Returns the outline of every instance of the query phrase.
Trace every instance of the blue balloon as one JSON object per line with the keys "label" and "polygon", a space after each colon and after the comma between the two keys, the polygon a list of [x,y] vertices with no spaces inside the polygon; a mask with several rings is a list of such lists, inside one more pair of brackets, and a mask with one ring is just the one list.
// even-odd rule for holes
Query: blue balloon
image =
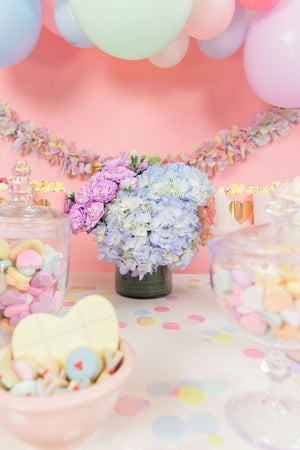
{"label": "blue balloon", "polygon": [[40,35],[42,24],[42,16],[40,0],[0,0],[0,67],[6,67],[14,65],[25,59],[32,51],[36,45]]}
{"label": "blue balloon", "polygon": [[55,21],[58,29],[63,38],[68,42],[73,45],[80,48],[88,48],[94,46],[94,45],[86,36],[80,27],[77,21],[67,0],[57,0],[55,7]]}
{"label": "blue balloon", "polygon": [[221,59],[229,57],[238,50],[244,41],[247,33],[248,25],[248,14],[246,9],[236,2],[234,15],[230,24],[224,32],[212,39],[206,40],[197,40],[198,46],[203,53],[208,56],[215,59]]}

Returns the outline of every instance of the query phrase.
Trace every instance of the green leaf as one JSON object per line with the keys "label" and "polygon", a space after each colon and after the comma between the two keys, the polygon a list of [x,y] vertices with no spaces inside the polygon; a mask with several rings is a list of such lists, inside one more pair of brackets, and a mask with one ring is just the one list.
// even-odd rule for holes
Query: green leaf
{"label": "green leaf", "polygon": [[156,156],[151,156],[148,161],[149,165],[160,165],[161,159],[160,157]]}
{"label": "green leaf", "polygon": [[75,193],[73,192],[72,191],[69,195],[69,199],[71,199],[74,203],[75,201]]}

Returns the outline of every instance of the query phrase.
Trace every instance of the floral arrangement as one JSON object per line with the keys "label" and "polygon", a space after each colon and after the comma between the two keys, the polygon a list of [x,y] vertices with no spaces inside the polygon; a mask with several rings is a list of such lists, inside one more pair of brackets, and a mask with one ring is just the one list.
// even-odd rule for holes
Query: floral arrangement
{"label": "floral arrangement", "polygon": [[140,158],[133,151],[130,155],[107,159],[102,166],[77,193],[69,193],[65,206],[65,211],[68,215],[73,233],[84,231],[94,234],[99,253],[98,258],[115,264],[123,275],[130,271],[133,277],[138,276],[140,280],[148,273],[153,273],[160,266],[166,265],[171,269],[185,269],[198,252],[201,225],[198,215],[199,208],[209,206],[209,200],[213,197],[212,184],[204,173],[183,163],[169,163],[165,166],[160,165],[160,159],[156,157],[149,158],[145,155]]}
{"label": "floral arrangement", "polygon": [[[274,107],[269,111],[264,111],[257,113],[251,127],[239,127],[235,125],[228,129],[221,130],[214,138],[208,140],[196,147],[191,155],[183,153],[171,153],[164,162],[175,162],[182,161],[188,165],[198,168],[212,177],[223,171],[228,167],[254,153],[261,147],[274,141],[287,132],[293,124],[300,124],[300,108],[289,109]],[[0,138],[11,141],[13,151],[25,154],[32,153],[53,165],[59,164],[63,173],[74,176],[80,175],[88,178],[100,169],[103,162],[100,155],[95,154],[85,148],[79,149],[74,142],[69,143],[57,137],[47,129],[38,127],[34,122],[17,120],[17,115],[8,105],[6,101],[1,101],[0,106]]]}

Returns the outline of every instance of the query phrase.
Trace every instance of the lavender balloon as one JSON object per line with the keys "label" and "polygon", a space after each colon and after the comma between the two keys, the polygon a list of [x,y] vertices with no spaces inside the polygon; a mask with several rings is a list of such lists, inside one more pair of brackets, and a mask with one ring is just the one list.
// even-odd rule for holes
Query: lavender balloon
{"label": "lavender balloon", "polygon": [[275,106],[289,108],[300,107],[300,28],[299,24],[300,10],[300,0],[282,0],[272,8],[256,13],[250,25],[245,42],[244,51],[244,67],[246,76],[251,87],[256,94],[266,102]]}
{"label": "lavender balloon", "polygon": [[206,40],[197,40],[197,43],[201,51],[206,55],[212,58],[217,59],[223,59],[228,57],[235,53],[241,46],[245,39],[248,27],[248,17],[247,10],[237,3],[236,3],[235,7],[235,11],[232,19],[229,25],[223,33],[212,39]]}
{"label": "lavender balloon", "polygon": [[67,0],[57,0],[55,7],[55,19],[56,25],[60,33],[65,40],[71,44],[77,47],[82,48],[89,48],[95,45],[86,37],[86,36],[80,27],[75,17]]}

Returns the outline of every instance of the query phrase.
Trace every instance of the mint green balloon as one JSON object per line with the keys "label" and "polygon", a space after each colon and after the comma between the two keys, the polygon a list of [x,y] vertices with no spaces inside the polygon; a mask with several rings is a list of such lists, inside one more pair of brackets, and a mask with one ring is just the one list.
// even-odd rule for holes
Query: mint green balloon
{"label": "mint green balloon", "polygon": [[160,52],[172,42],[182,30],[191,11],[193,0],[68,0],[73,13],[86,36],[98,47],[103,51],[115,57],[130,60],[136,60],[148,58]]}

